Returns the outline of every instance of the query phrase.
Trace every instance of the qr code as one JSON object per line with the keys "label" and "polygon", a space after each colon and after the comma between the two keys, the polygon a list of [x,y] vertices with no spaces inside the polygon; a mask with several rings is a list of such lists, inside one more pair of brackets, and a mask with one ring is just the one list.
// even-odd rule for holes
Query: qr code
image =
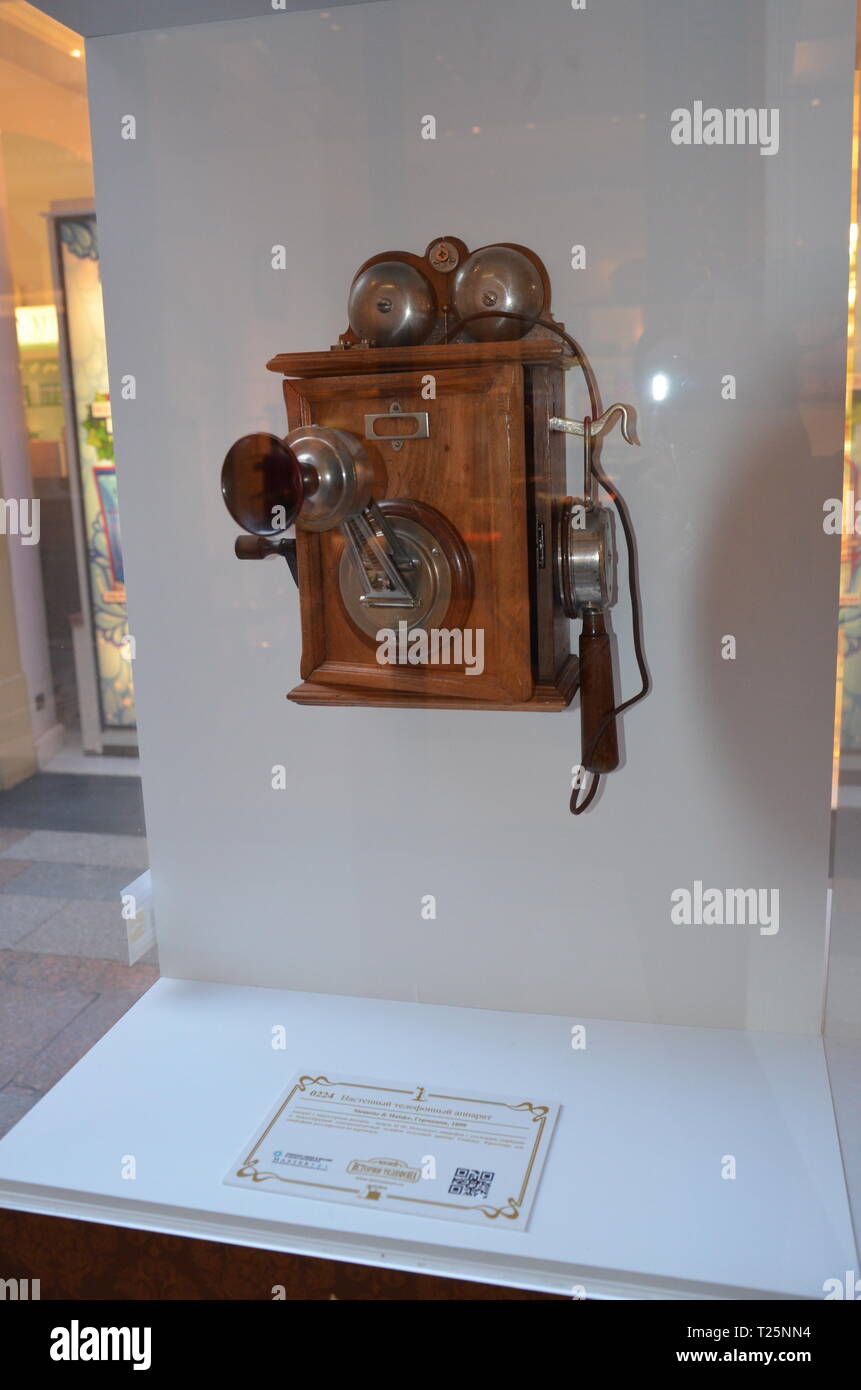
{"label": "qr code", "polygon": [[455,1171],[448,1190],[450,1194],[474,1197],[488,1197],[492,1182],[495,1176],[495,1172],[458,1167]]}

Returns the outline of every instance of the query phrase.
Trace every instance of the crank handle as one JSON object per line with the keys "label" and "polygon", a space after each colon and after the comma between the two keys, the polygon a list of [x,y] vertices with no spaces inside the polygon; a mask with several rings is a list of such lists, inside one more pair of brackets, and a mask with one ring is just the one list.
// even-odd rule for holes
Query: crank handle
{"label": "crank handle", "polygon": [[244,535],[236,538],[234,548],[235,557],[244,560],[259,560],[274,556],[283,556],[287,563],[294,581],[298,587],[299,582],[295,540],[284,538],[278,540],[258,535]]}

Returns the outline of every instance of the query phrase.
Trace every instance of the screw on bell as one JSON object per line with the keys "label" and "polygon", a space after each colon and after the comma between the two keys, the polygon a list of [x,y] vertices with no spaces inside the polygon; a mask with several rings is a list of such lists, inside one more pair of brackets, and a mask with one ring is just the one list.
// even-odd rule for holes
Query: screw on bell
{"label": "screw on bell", "polygon": [[[468,336],[479,341],[502,341],[520,339],[528,332],[532,322],[541,317],[545,303],[544,283],[537,264],[521,251],[505,245],[491,245],[473,252],[455,273],[453,289],[453,306],[459,320],[471,320],[464,328]],[[483,314],[495,307],[505,313],[523,316],[519,318],[488,317],[472,319],[472,315]]]}
{"label": "screw on bell", "polygon": [[429,280],[420,270],[407,262],[395,259],[375,262],[357,274],[351,287],[348,304],[349,325],[358,339],[374,347],[413,346],[423,343],[430,334],[436,322],[437,312],[436,298]]}

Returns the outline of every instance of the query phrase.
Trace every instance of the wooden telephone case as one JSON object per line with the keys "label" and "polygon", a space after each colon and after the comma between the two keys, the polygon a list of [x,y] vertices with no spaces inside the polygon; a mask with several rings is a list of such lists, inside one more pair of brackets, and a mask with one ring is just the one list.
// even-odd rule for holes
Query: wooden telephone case
{"label": "wooden telephone case", "polygon": [[[570,651],[569,624],[556,593],[555,562],[559,503],[566,493],[565,436],[550,431],[548,419],[564,413],[564,369],[573,361],[560,342],[542,337],[513,341],[436,343],[400,348],[337,348],[324,352],[277,355],[267,366],[285,377],[284,392],[290,429],[313,423],[346,430],[357,436],[380,467],[381,490],[374,498],[429,505],[453,526],[468,550],[472,569],[473,599],[438,625],[484,629],[484,668],[480,675],[452,666],[379,665],[375,641],[352,624],[340,596],[339,575],[344,539],[338,530],[314,533],[296,529],[302,632],[301,682],[287,698],[305,704],[562,710],[577,691],[577,659]],[[386,437],[366,438],[366,416],[389,415]],[[408,415],[428,412],[428,438],[410,438]],[[430,377],[436,395],[427,399]]]}

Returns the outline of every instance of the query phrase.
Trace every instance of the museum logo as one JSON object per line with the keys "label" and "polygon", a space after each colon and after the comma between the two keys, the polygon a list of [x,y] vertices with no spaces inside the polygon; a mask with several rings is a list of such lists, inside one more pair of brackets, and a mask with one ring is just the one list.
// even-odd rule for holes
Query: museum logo
{"label": "museum logo", "polygon": [[272,1162],[284,1166],[291,1166],[326,1171],[332,1160],[321,1156],[307,1156],[279,1150],[274,1150],[272,1157]]}
{"label": "museum logo", "polygon": [[68,1327],[57,1326],[51,1331],[50,1358],[56,1361],[133,1361],[133,1370],[149,1370],[151,1365],[151,1328],[107,1327],[81,1326],[77,1319],[73,1319]]}
{"label": "museum logo", "polygon": [[23,545],[37,545],[40,538],[40,499],[19,498],[0,499],[0,534],[20,536]]}
{"label": "museum logo", "polygon": [[482,674],[484,667],[484,629],[426,629],[417,627],[410,631],[407,621],[400,621],[397,629],[380,629],[376,635],[377,645],[376,660],[381,665],[411,665],[415,666],[436,665],[465,667],[465,675],[474,676]]}
{"label": "museum logo", "polygon": [[758,925],[760,935],[775,935],[779,929],[779,889],[733,889],[703,888],[702,881],[696,880],[692,889],[678,888],[671,892],[671,921],[677,925]]}
{"label": "museum logo", "polygon": [[420,1170],[409,1165],[404,1160],[380,1158],[373,1158],[364,1160],[354,1159],[349,1162],[346,1169],[348,1174],[377,1180],[418,1182],[422,1175]]}
{"label": "museum logo", "polygon": [[731,108],[724,110],[704,106],[702,101],[696,100],[692,109],[678,108],[672,111],[670,137],[673,144],[680,145],[740,145],[759,146],[760,155],[775,155],[779,148],[779,110],[775,108]]}

